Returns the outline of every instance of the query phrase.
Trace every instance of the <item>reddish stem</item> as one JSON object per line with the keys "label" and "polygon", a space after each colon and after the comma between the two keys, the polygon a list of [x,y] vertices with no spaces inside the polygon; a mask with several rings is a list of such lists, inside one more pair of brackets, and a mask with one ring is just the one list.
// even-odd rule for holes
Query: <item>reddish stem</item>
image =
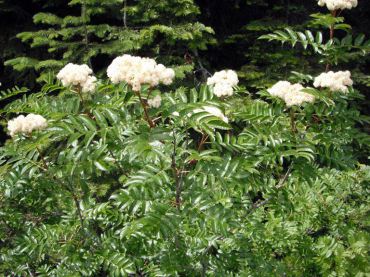
{"label": "reddish stem", "polygon": [[202,137],[198,147],[198,152],[202,150],[204,145],[207,140],[209,136],[204,134],[202,134]]}
{"label": "reddish stem", "polygon": [[154,128],[155,126],[155,124],[150,117],[148,113],[147,107],[141,96],[140,92],[137,92],[137,94],[141,103],[142,107],[143,107],[146,119],[150,127],[150,128]]}
{"label": "reddish stem", "polygon": [[[334,25],[333,23],[330,27],[330,40],[332,41],[334,38]],[[337,10],[335,10],[331,12],[331,15],[334,17],[338,16],[337,15]],[[330,68],[330,64],[329,61],[326,65],[326,72],[328,72]]]}

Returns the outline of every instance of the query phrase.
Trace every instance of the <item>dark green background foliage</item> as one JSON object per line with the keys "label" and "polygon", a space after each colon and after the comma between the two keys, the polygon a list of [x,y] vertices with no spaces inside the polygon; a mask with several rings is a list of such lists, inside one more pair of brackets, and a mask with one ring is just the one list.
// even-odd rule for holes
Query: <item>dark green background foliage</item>
{"label": "dark green background foliage", "polygon": [[[290,26],[297,30],[315,29],[310,22],[312,13],[326,12],[324,8],[317,8],[316,1],[286,0],[275,1],[259,0],[199,0],[194,2],[189,0],[155,1],[145,0],[137,1],[129,0],[124,8],[123,0],[87,1],[49,1],[45,0],[23,1],[11,1],[1,0],[0,5],[1,22],[0,47],[0,80],[5,87],[12,87],[14,83],[30,86],[41,71],[50,68],[59,68],[63,61],[80,62],[90,60],[95,72],[103,70],[117,54],[128,52],[157,57],[161,61],[165,60],[176,65],[194,63],[197,70],[202,69],[203,64],[209,70],[228,68],[236,69],[248,81],[248,85],[253,87],[282,73],[288,76],[291,70],[300,71],[314,70],[322,66],[316,62],[308,63],[310,53],[285,47],[281,48],[278,44],[270,44],[257,40],[259,36],[271,31]],[[347,23],[353,27],[350,32],[355,36],[363,33],[369,38],[370,12],[370,3],[366,1],[359,1],[359,6],[355,9],[343,12]],[[368,66],[368,58],[354,61],[348,60],[349,67],[366,73]],[[346,32],[338,31],[337,36],[344,37]],[[11,71],[12,66],[24,73]],[[209,27],[216,32],[212,38]],[[341,67],[348,68],[348,65],[341,64]],[[363,83],[369,84],[368,77]],[[126,13],[126,20],[124,20],[124,9]],[[7,61],[8,67],[2,66]],[[20,69],[30,69],[24,72]],[[204,49],[208,42],[209,47]]]}
{"label": "dark green background foliage", "polygon": [[[45,117],[50,125],[46,130],[10,139],[4,132],[0,149],[0,276],[312,276],[368,276],[370,271],[369,256],[369,145],[367,106],[370,81],[368,77],[370,37],[370,1],[360,0],[357,9],[344,11],[335,23],[335,41],[329,46],[328,22],[333,21],[326,9],[318,7],[316,1],[218,0],[94,0],[12,1],[0,0],[0,78],[4,91],[0,92],[1,124],[4,128],[8,120],[20,114],[36,113]],[[148,56],[176,70],[176,79],[173,85],[156,89],[162,93],[162,106],[148,111],[157,124],[151,129],[143,116],[142,102],[126,84],[112,85],[106,78],[106,68],[115,57],[125,53]],[[327,64],[334,70],[350,70],[355,84],[348,94],[332,93],[326,90],[309,89],[317,98],[316,103],[287,109],[282,102],[265,91],[275,81],[286,79],[312,87],[312,77],[324,71]],[[89,64],[99,78],[97,90],[81,99],[72,89],[63,87],[54,78],[59,69],[68,62]],[[203,82],[213,72],[225,68],[237,70],[241,82],[232,97],[219,100]],[[228,123],[205,111],[198,111],[205,105],[219,108],[229,119]],[[143,89],[141,97],[148,100],[150,91]]]}

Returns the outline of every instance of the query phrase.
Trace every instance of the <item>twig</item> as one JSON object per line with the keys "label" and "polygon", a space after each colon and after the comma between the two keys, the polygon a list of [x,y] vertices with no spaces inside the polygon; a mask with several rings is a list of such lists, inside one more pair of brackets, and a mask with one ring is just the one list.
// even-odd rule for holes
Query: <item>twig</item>
{"label": "twig", "polygon": [[119,169],[121,170],[124,175],[128,175],[125,173],[125,171],[122,167],[118,161],[118,160],[115,156],[112,150],[108,150],[112,157],[113,157],[114,161]]}
{"label": "twig", "polygon": [[140,92],[135,93],[138,95],[139,99],[144,110],[145,116],[148,123],[150,127],[150,128],[154,128],[155,126],[155,124],[151,119],[148,113],[147,108],[147,107],[141,96]]}
{"label": "twig", "polygon": [[[334,24],[332,24],[329,29],[330,35],[330,41],[333,41],[334,37]],[[335,10],[331,12],[331,15],[335,18],[337,15],[337,10]],[[330,68],[330,62],[328,61],[326,65],[326,72],[328,72]],[[340,15],[340,12],[339,13]]]}
{"label": "twig", "polygon": [[[265,205],[271,201],[273,197],[270,197],[260,202],[253,204],[249,211],[248,211],[247,215],[248,215],[252,214],[255,210]],[[291,164],[284,176],[280,179],[279,183],[277,184],[275,188],[278,190],[284,187],[285,184],[290,173],[291,173],[292,167],[293,164]]]}
{"label": "twig", "polygon": [[207,140],[209,136],[204,134],[205,133],[202,133],[202,137],[198,147],[198,152],[202,150],[204,145]]}
{"label": "twig", "polygon": [[74,200],[77,210],[78,215],[80,220],[81,226],[84,230],[84,219],[83,219],[81,210],[79,200],[78,200],[76,195],[72,192],[72,196]]}
{"label": "twig", "polygon": [[[43,163],[43,167],[37,165],[39,168],[46,172],[46,175],[49,175],[50,178],[61,185],[61,186],[66,188],[68,192],[70,192],[75,203],[77,210],[78,215],[80,219],[82,229],[83,227],[84,229],[84,223],[81,211],[79,202],[76,195],[75,194],[71,188],[68,188],[68,186],[65,186],[63,182],[58,179],[57,179],[55,175],[50,175],[49,168],[39,148],[36,145],[36,148],[40,156]],[[29,161],[32,162],[32,160]]]}

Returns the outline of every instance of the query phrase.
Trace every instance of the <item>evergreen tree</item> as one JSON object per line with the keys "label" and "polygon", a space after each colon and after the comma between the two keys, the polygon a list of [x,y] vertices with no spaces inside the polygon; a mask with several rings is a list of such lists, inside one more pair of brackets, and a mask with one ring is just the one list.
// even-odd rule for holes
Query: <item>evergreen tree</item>
{"label": "evergreen tree", "polygon": [[[70,0],[67,7],[65,2],[46,1],[44,8],[45,10],[34,15],[34,23],[44,27],[37,31],[23,32],[17,35],[22,41],[30,44],[32,48],[39,47],[48,50],[48,55],[44,60],[37,57],[18,57],[7,61],[6,64],[20,71],[31,67],[45,73],[52,69],[58,69],[67,62],[97,64],[99,69],[107,65],[113,57],[127,53],[140,53],[149,56],[160,56],[164,60],[174,65],[193,64],[192,60],[187,59],[191,53],[206,48],[207,44],[212,42],[212,29],[196,21],[196,17],[199,13],[199,8],[195,5],[193,0],[165,0],[155,1],[145,0],[141,1],[125,0]],[[190,65],[182,68],[182,71],[192,69]]]}

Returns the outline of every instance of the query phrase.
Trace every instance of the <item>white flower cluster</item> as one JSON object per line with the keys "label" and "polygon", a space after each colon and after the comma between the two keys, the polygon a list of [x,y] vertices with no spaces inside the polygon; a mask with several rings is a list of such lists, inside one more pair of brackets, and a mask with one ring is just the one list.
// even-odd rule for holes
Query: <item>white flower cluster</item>
{"label": "white flower cluster", "polygon": [[91,92],[95,90],[96,86],[96,77],[92,76],[93,71],[89,68],[86,64],[80,65],[69,63],[57,74],[57,78],[62,82],[63,86],[68,86],[72,85],[75,86],[79,86],[82,90],[82,92]]}
{"label": "white flower cluster", "polygon": [[148,58],[144,58],[135,56],[127,55],[116,57],[110,65],[107,70],[107,74],[110,79],[114,83],[125,82],[132,86],[133,91],[140,91],[143,84],[149,85],[152,87],[159,85],[161,83],[165,85],[169,85],[172,84],[175,74],[174,70],[166,67],[161,64],[157,64],[155,60]]}
{"label": "white flower cluster", "polygon": [[22,133],[29,134],[34,130],[42,130],[46,128],[48,124],[46,119],[40,115],[30,114],[26,115],[28,116],[21,115],[9,121],[7,126],[10,136],[14,137],[17,133]]}
{"label": "white flower cluster", "polygon": [[338,10],[351,9],[357,7],[358,3],[358,0],[319,0],[318,3],[319,6],[325,6],[331,11]]}
{"label": "white flower cluster", "polygon": [[287,106],[290,107],[295,105],[299,106],[303,104],[305,102],[313,103],[315,101],[315,97],[312,95],[304,92],[301,90],[306,89],[300,84],[291,84],[290,82],[286,81],[279,81],[272,87],[267,90],[272,96],[275,96],[280,98],[284,100]]}
{"label": "white flower cluster", "polygon": [[148,106],[152,108],[159,108],[161,105],[161,100],[162,100],[160,95],[156,95],[154,98],[150,99],[147,100]]}
{"label": "white flower cluster", "polygon": [[217,72],[211,77],[207,79],[207,85],[214,85],[214,91],[213,89],[214,94],[218,97],[227,96],[231,96],[233,93],[233,87],[237,85],[239,81],[236,72],[231,70],[224,70]]}
{"label": "white flower cluster", "polygon": [[329,72],[320,74],[319,76],[315,78],[314,83],[315,88],[320,87],[329,88],[330,91],[334,92],[339,91],[343,93],[348,93],[348,86],[352,86],[353,84],[350,71],[340,71],[336,72],[330,71]]}
{"label": "white flower cluster", "polygon": [[196,109],[195,108],[194,113],[206,112],[214,116],[219,118],[226,123],[230,122],[229,121],[228,119],[222,112],[219,108],[211,106],[204,106],[200,109]]}

